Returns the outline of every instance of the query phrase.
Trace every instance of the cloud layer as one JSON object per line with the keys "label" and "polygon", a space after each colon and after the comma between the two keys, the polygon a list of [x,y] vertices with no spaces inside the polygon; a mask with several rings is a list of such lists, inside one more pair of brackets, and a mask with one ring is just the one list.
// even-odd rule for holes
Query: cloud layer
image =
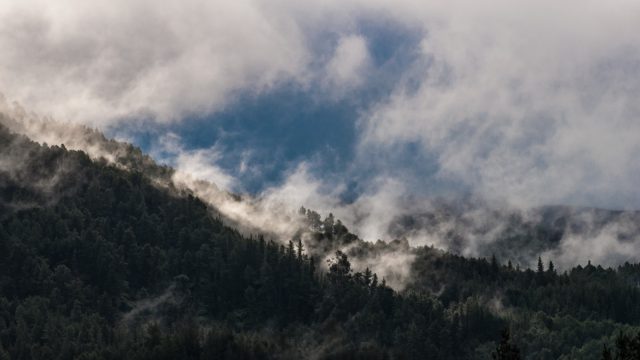
{"label": "cloud layer", "polygon": [[150,118],[160,121],[178,120],[187,115],[214,111],[225,104],[233,93],[248,88],[258,92],[282,81],[303,80],[307,61],[304,40],[299,29],[284,16],[252,1],[217,2],[203,1],[167,1],[160,6],[154,1],[100,1],[89,3],[74,0],[54,2],[34,0],[22,2],[7,2],[0,11],[0,45],[5,50],[0,57],[0,85],[8,96],[38,110],[59,118],[104,125],[121,119]]}
{"label": "cloud layer", "polygon": [[640,172],[640,167],[634,159],[639,156],[640,109],[636,100],[640,94],[640,39],[635,35],[640,28],[638,21],[640,5],[622,1],[611,7],[595,2],[534,2],[518,3],[495,1],[489,4],[454,2],[451,6],[432,10],[433,22],[421,44],[421,60],[407,77],[406,86],[399,86],[389,100],[377,105],[363,121],[363,147],[391,147],[404,142],[418,141],[426,152],[437,153],[439,168],[438,177],[461,181],[481,194],[525,205],[569,202],[618,207],[638,207],[640,199],[634,183]]}

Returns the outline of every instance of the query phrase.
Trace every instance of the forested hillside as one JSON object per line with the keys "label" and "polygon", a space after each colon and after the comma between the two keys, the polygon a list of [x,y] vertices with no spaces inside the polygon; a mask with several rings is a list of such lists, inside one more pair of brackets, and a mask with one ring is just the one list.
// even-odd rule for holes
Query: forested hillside
{"label": "forested hillside", "polygon": [[[85,153],[41,145],[0,127],[0,359],[470,359],[511,358],[540,359],[599,359],[610,355],[626,359],[638,359],[640,320],[640,264],[626,264],[613,270],[590,264],[559,273],[547,258],[531,271],[499,258],[480,259],[466,258],[429,247],[411,248],[401,241],[376,245],[362,242],[338,221],[302,208],[299,216],[305,220],[312,236],[297,236],[282,244],[260,234],[246,237],[224,223],[215,210],[189,192],[168,186],[157,187],[142,167],[124,170],[105,161],[92,161]],[[386,285],[386,280],[367,269],[353,269],[351,261],[401,247],[415,258],[405,288],[398,293]],[[349,243],[348,252],[334,251]]]}

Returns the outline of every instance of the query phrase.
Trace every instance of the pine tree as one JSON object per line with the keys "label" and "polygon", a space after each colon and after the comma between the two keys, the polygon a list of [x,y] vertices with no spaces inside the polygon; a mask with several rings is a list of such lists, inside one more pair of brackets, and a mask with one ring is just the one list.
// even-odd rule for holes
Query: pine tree
{"label": "pine tree", "polygon": [[302,256],[304,248],[302,243],[301,238],[298,238],[297,243],[297,256],[298,260],[302,260]]}
{"label": "pine tree", "polygon": [[615,360],[633,360],[640,359],[640,332],[634,337],[624,333],[620,332],[616,339],[616,353]]}
{"label": "pine tree", "polygon": [[538,274],[542,274],[544,271],[544,266],[541,257],[538,258],[537,272]]}
{"label": "pine tree", "polygon": [[287,257],[291,260],[294,258],[295,251],[294,250],[294,244],[292,240],[289,240],[286,252]]}
{"label": "pine tree", "polygon": [[310,278],[314,279],[316,269],[314,257],[310,257],[309,262],[309,270]]}
{"label": "pine tree", "polygon": [[2,346],[1,342],[0,344],[0,360],[9,360],[11,359],[10,355],[6,352]]}
{"label": "pine tree", "polygon": [[503,330],[501,337],[501,340],[495,351],[492,354],[492,358],[495,360],[520,360],[521,358],[520,352],[518,348],[510,342],[510,333],[508,328]]}
{"label": "pine tree", "polygon": [[323,227],[324,229],[325,235],[330,236],[333,232],[334,221],[334,217],[332,213],[330,213],[325,219],[323,223]]}
{"label": "pine tree", "polygon": [[377,288],[378,284],[378,278],[376,273],[374,273],[372,279],[370,288],[371,287],[373,289]]}
{"label": "pine tree", "polygon": [[601,360],[613,360],[613,357],[611,351],[607,346],[606,343],[604,346],[603,344],[603,349],[602,353]]}
{"label": "pine tree", "polygon": [[495,254],[492,254],[491,261],[491,266],[492,272],[497,273],[499,272],[499,265],[496,257]]}
{"label": "pine tree", "polygon": [[372,280],[372,274],[371,270],[367,267],[365,270],[363,277],[364,281],[365,286],[369,286]]}
{"label": "pine tree", "polygon": [[547,270],[549,274],[554,274],[555,272],[555,267],[552,261],[549,261],[548,269]]}

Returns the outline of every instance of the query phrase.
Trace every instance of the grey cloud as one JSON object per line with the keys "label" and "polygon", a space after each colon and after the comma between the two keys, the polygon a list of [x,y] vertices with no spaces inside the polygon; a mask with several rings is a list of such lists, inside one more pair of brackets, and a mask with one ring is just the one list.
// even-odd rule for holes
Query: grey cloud
{"label": "grey cloud", "polygon": [[200,1],[171,1],[160,4],[150,1],[100,1],[89,4],[79,1],[51,2],[35,0],[8,4],[0,11],[0,46],[5,49],[0,57],[0,86],[12,98],[41,113],[52,114],[55,118],[103,125],[114,121],[135,117],[166,121],[177,120],[187,115],[211,112],[223,106],[233,92],[248,89],[258,92],[286,79],[304,81],[308,53],[301,32],[286,16],[253,1],[220,2]]}

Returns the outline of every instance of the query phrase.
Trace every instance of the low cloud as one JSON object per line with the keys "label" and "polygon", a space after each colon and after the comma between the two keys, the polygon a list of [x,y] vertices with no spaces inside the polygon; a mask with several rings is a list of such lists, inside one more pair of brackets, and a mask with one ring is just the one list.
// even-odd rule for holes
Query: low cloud
{"label": "low cloud", "polygon": [[585,265],[588,261],[597,265],[608,266],[616,266],[628,262],[632,263],[637,262],[640,257],[640,221],[640,212],[632,212],[608,214],[602,211],[591,210],[576,215],[570,226],[566,228],[561,241],[556,248],[548,250],[541,255],[545,258],[551,259],[563,270],[579,264]]}
{"label": "low cloud", "polygon": [[185,148],[179,136],[173,133],[168,133],[160,138],[158,145],[152,152],[155,158],[161,162],[166,162],[174,168],[179,173],[181,177],[191,177],[198,180],[204,180],[212,183],[224,191],[232,191],[236,180],[216,164],[221,155],[215,148],[189,150]]}

